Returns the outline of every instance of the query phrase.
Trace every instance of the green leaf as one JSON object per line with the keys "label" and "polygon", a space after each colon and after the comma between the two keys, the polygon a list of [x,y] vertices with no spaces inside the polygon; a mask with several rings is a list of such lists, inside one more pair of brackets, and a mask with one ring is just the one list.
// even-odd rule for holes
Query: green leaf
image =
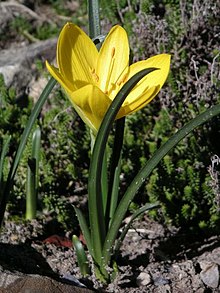
{"label": "green leaf", "polygon": [[89,173],[88,189],[89,199],[88,197],[89,210],[89,214],[91,233],[91,237],[93,253],[95,262],[99,265],[101,265],[102,259],[102,252],[103,244],[105,240],[106,233],[105,228],[105,221],[103,207],[102,188],[100,180],[102,172],[103,160],[107,142],[110,131],[115,119],[118,112],[121,106],[129,93],[136,84],[145,76],[157,68],[149,68],[141,71],[134,75],[121,89],[113,101],[104,117],[96,137],[95,143],[92,154]]}
{"label": "green leaf", "polygon": [[124,133],[125,121],[125,117],[122,118],[117,120],[116,121],[113,149],[111,159],[110,173],[109,186],[108,200],[107,207],[107,211],[105,216],[106,220],[106,227],[109,228],[110,222],[112,217],[113,217],[118,201],[118,197],[120,178],[119,179],[121,167],[120,163],[121,159],[121,152],[123,144]]}
{"label": "green leaf", "polygon": [[147,211],[155,208],[159,208],[161,204],[157,203],[152,204],[148,203],[146,204],[134,212],[131,217],[130,220],[125,227],[122,232],[120,236],[117,240],[115,247],[114,254],[115,252],[115,257],[116,257],[118,253],[122,243],[127,233],[130,228],[130,227],[135,219],[139,216]]}
{"label": "green leaf", "polygon": [[36,193],[36,197],[38,192],[39,178],[39,171],[40,157],[41,151],[40,153],[41,141],[41,131],[40,127],[37,127],[33,134],[32,152],[32,157],[35,158],[36,162],[36,172],[35,179]]}
{"label": "green leaf", "polygon": [[14,178],[15,173],[17,169],[20,159],[23,153],[23,151],[25,147],[30,133],[35,122],[37,118],[40,113],[43,106],[56,83],[56,79],[55,81],[52,77],[48,82],[46,86],[43,91],[34,107],[27,124],[22,135],[20,143],[14,160],[11,173],[11,178]]}
{"label": "green leaf", "polygon": [[56,82],[52,77],[48,82],[34,107],[27,124],[23,132],[15,157],[13,161],[7,178],[6,185],[3,196],[2,197],[0,207],[0,227],[1,225],[3,220],[4,214],[6,207],[7,202],[11,189],[13,185],[14,177],[20,160],[26,145],[29,136],[33,126],[45,102],[56,83]]}
{"label": "green leaf", "polygon": [[106,149],[105,154],[103,160],[102,170],[101,179],[102,198],[103,200],[103,209],[104,215],[105,217],[106,213],[108,197],[108,165],[107,151]]}
{"label": "green leaf", "polygon": [[93,257],[93,252],[91,240],[91,237],[87,223],[85,218],[81,211],[81,210],[74,206],[74,209],[76,213],[79,223],[81,229],[86,242],[87,247],[91,256]]}
{"label": "green leaf", "polygon": [[112,191],[110,195],[110,216],[108,228],[110,227],[112,219],[113,219],[118,202],[119,189],[120,177],[121,167],[119,166],[118,165],[115,169],[114,179],[112,185]]}
{"label": "green leaf", "polygon": [[138,173],[129,186],[121,200],[118,206],[111,226],[107,234],[103,250],[103,266],[106,266],[110,260],[111,256],[111,250],[112,248],[122,222],[130,203],[133,199],[139,189],[153,170],[165,155],[174,147],[185,137],[193,131],[197,127],[203,124],[214,117],[220,114],[220,104],[212,107],[199,115],[186,124],[186,125],[171,137],[164,145],[160,147],[148,161],[144,167]]}
{"label": "green leaf", "polygon": [[90,274],[89,263],[83,246],[81,242],[76,235],[73,235],[72,237],[72,241],[75,249],[76,251],[77,259],[81,274],[84,276],[86,276]]}
{"label": "green leaf", "polygon": [[34,132],[32,138],[32,151],[31,156],[28,161],[27,177],[26,188],[26,219],[32,219],[36,218],[37,206],[37,202],[39,179],[39,169],[40,151],[41,135],[41,131],[39,127],[37,127]]}

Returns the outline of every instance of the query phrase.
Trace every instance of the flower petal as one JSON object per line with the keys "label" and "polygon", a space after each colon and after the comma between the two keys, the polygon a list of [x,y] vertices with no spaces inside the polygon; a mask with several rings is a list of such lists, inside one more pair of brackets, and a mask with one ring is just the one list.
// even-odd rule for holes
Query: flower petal
{"label": "flower petal", "polygon": [[103,92],[108,92],[108,94],[113,90],[115,86],[118,79],[123,71],[128,67],[129,63],[129,46],[127,34],[125,30],[121,26],[116,25],[111,29],[104,42],[100,50],[98,59],[97,68],[97,74],[99,77],[99,86]]}
{"label": "flower petal", "polygon": [[129,104],[133,102],[132,101],[137,99],[137,97],[141,96],[147,89],[151,89],[153,87],[158,86],[158,89],[156,95],[160,90],[167,78],[170,68],[170,58],[171,56],[167,54],[161,54],[152,57],[146,60],[140,61],[131,65],[129,69],[129,73],[127,79],[128,80],[135,74],[140,71],[144,69],[150,68],[154,67],[159,69],[150,73],[139,82],[130,93],[126,99],[123,105]]}
{"label": "flower petal", "polygon": [[63,88],[69,91],[73,91],[77,89],[76,88],[73,83],[70,83],[70,81],[64,78],[60,73],[58,68],[54,67],[54,66],[49,64],[47,60],[46,62],[46,66],[49,72],[53,77],[53,78],[57,80]]}
{"label": "flower petal", "polygon": [[110,98],[106,95],[97,87],[93,85],[90,84],[73,92],[67,92],[67,94],[74,107],[82,119],[89,127],[93,129],[96,133],[98,129],[107,110],[111,103],[112,102]]}
{"label": "flower petal", "polygon": [[159,90],[159,86],[156,86],[149,89],[148,89],[142,94],[135,99],[130,103],[122,106],[117,115],[116,119],[118,119],[137,111],[143,108],[144,107],[155,97]]}
{"label": "flower petal", "polygon": [[98,51],[96,47],[90,38],[77,26],[71,23],[67,23],[62,30],[59,37],[57,47],[57,61],[60,72],[68,81],[72,83],[77,81],[76,86],[80,87],[82,82],[90,83],[94,83],[94,79],[92,75],[92,70],[96,68],[97,61],[98,57]]}

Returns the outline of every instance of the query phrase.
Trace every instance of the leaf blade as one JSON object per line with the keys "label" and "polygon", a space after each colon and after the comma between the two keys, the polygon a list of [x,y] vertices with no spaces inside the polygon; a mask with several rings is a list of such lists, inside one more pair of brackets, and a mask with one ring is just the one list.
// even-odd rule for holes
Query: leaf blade
{"label": "leaf blade", "polygon": [[175,146],[185,137],[192,131],[197,127],[203,124],[212,118],[220,114],[220,104],[212,107],[199,115],[190,121],[181,129],[172,136],[164,145],[160,147],[148,161],[145,166],[141,169],[132,182],[126,191],[119,204],[115,213],[115,216],[112,222],[112,224],[108,232],[103,249],[103,266],[107,265],[110,259],[110,254],[111,248],[117,236],[118,231],[122,222],[129,205],[132,200],[141,186],[152,171],[166,154]]}
{"label": "leaf blade", "polygon": [[125,83],[113,101],[104,117],[98,132],[95,142],[91,159],[89,174],[88,191],[89,197],[88,201],[89,205],[89,214],[91,233],[91,237],[93,253],[94,258],[98,265],[100,266],[102,262],[102,250],[106,235],[105,226],[105,221],[103,208],[102,189],[100,180],[102,171],[102,164],[109,134],[117,114],[121,106],[129,93],[138,82],[145,76],[157,68],[149,68],[140,71],[132,77],[131,77],[129,81]]}

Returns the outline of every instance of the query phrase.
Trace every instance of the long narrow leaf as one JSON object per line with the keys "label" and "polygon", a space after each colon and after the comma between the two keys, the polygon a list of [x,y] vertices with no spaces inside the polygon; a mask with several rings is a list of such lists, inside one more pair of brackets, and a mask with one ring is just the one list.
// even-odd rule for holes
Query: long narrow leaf
{"label": "long narrow leaf", "polygon": [[112,183],[112,191],[110,195],[110,220],[108,224],[108,228],[110,227],[112,219],[113,219],[115,211],[117,207],[118,201],[119,189],[120,179],[121,165],[120,167],[118,163],[118,165],[115,169],[114,179]]}
{"label": "long narrow leaf", "polygon": [[43,106],[56,83],[56,80],[52,78],[51,77],[47,84],[39,98],[35,105],[33,110],[31,114],[27,124],[22,135],[20,143],[16,154],[15,159],[13,163],[11,175],[12,179],[13,178],[17,169],[17,167],[22,155],[26,144],[30,133],[35,122],[40,113]]}
{"label": "long narrow leaf", "polygon": [[45,102],[56,83],[56,81],[52,78],[51,77],[39,98],[39,99],[35,105],[28,122],[25,128],[21,138],[19,146],[17,151],[7,178],[6,187],[3,194],[0,209],[0,226],[1,226],[3,219],[6,206],[7,202],[13,183],[15,174],[20,160],[26,145],[29,135],[34,124]]}
{"label": "long narrow leaf", "polygon": [[101,187],[102,193],[103,205],[103,209],[104,217],[106,214],[107,205],[108,195],[108,172],[107,174],[108,166],[108,159],[107,152],[106,150],[103,160],[102,170],[101,179]]}
{"label": "long narrow leaf", "polygon": [[41,144],[41,131],[40,127],[36,127],[38,128],[34,131],[33,138],[32,156],[32,157],[36,159],[36,174],[35,179],[36,193],[38,193],[39,177],[39,170],[40,158],[41,150],[40,152]]}
{"label": "long narrow leaf", "polygon": [[96,263],[101,264],[102,260],[102,251],[103,245],[105,238],[105,222],[103,209],[102,194],[101,182],[100,181],[102,170],[102,164],[107,142],[108,137],[113,123],[120,108],[127,96],[134,86],[145,76],[157,68],[149,68],[141,71],[134,75],[122,88],[117,95],[113,101],[104,117],[97,135],[92,155],[89,173],[88,191],[89,195],[89,211],[91,234],[92,248],[94,252],[94,258]]}
{"label": "long narrow leaf", "polygon": [[[113,149],[112,154],[112,158],[110,170],[110,180],[109,185],[112,186],[115,170],[118,165],[121,154],[121,152],[123,144],[124,133],[125,121],[125,117],[122,118],[117,120],[116,123],[115,132]],[[108,191],[111,193],[111,190]]]}
{"label": "long narrow leaf", "polygon": [[91,241],[91,237],[87,223],[85,218],[81,211],[81,210],[74,206],[74,209],[76,213],[79,223],[81,229],[86,242],[87,247],[91,256],[93,256],[93,253]]}
{"label": "long narrow leaf", "polygon": [[109,262],[111,255],[111,250],[124,217],[130,203],[133,199],[139,189],[145,181],[148,176],[166,154],[174,147],[185,137],[190,133],[197,127],[203,124],[214,117],[220,114],[220,104],[215,106],[214,106],[199,115],[186,124],[186,125],[171,137],[164,145],[160,147],[146,164],[139,172],[133,180],[120,202],[117,209],[111,226],[106,237],[106,239],[103,250],[103,267]]}
{"label": "long narrow leaf", "polygon": [[106,222],[106,228],[109,228],[109,221],[112,217],[116,207],[118,199],[119,176],[119,172],[120,170],[119,165],[121,156],[121,152],[123,144],[124,133],[125,121],[125,117],[122,118],[117,120],[116,122],[114,139],[113,152],[112,150],[111,163],[110,170],[109,185],[108,196],[107,207],[105,216]]}
{"label": "long narrow leaf", "polygon": [[28,160],[27,178],[26,187],[26,219],[33,219],[36,217],[37,207],[38,188],[39,182],[39,167],[40,153],[41,135],[41,131],[39,127],[37,127],[34,132],[33,134],[32,141],[32,151],[31,156]]}
{"label": "long narrow leaf", "polygon": [[78,264],[80,269],[81,274],[84,276],[89,275],[90,271],[89,267],[89,263],[83,246],[81,242],[76,235],[73,235],[72,237],[72,241],[76,252]]}
{"label": "long narrow leaf", "polygon": [[148,203],[146,204],[134,212],[131,217],[129,222],[126,225],[116,243],[114,253],[116,258],[119,251],[119,250],[124,239],[134,220],[139,216],[147,211],[148,211],[155,208],[159,208],[159,203],[154,203],[152,204]]}

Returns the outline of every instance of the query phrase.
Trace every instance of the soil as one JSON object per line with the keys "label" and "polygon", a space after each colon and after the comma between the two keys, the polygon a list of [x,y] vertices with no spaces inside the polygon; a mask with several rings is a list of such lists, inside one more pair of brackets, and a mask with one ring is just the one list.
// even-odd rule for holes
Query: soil
{"label": "soil", "polygon": [[56,228],[57,223],[48,219],[44,218],[23,223],[7,221],[5,223],[0,236],[0,264],[4,270],[13,270],[27,275],[37,274],[50,277],[55,280],[66,280],[79,287],[83,285],[92,290],[98,292],[188,292],[220,292],[218,266],[220,263],[220,236],[213,236],[206,239],[195,235],[185,235],[172,228],[165,227],[151,220],[146,215],[142,220],[136,221],[126,237],[124,241],[118,261],[118,267],[119,271],[114,281],[110,285],[104,286],[96,281],[94,277],[82,278],[78,268],[75,253],[70,240],[70,233],[56,235],[52,234]]}

